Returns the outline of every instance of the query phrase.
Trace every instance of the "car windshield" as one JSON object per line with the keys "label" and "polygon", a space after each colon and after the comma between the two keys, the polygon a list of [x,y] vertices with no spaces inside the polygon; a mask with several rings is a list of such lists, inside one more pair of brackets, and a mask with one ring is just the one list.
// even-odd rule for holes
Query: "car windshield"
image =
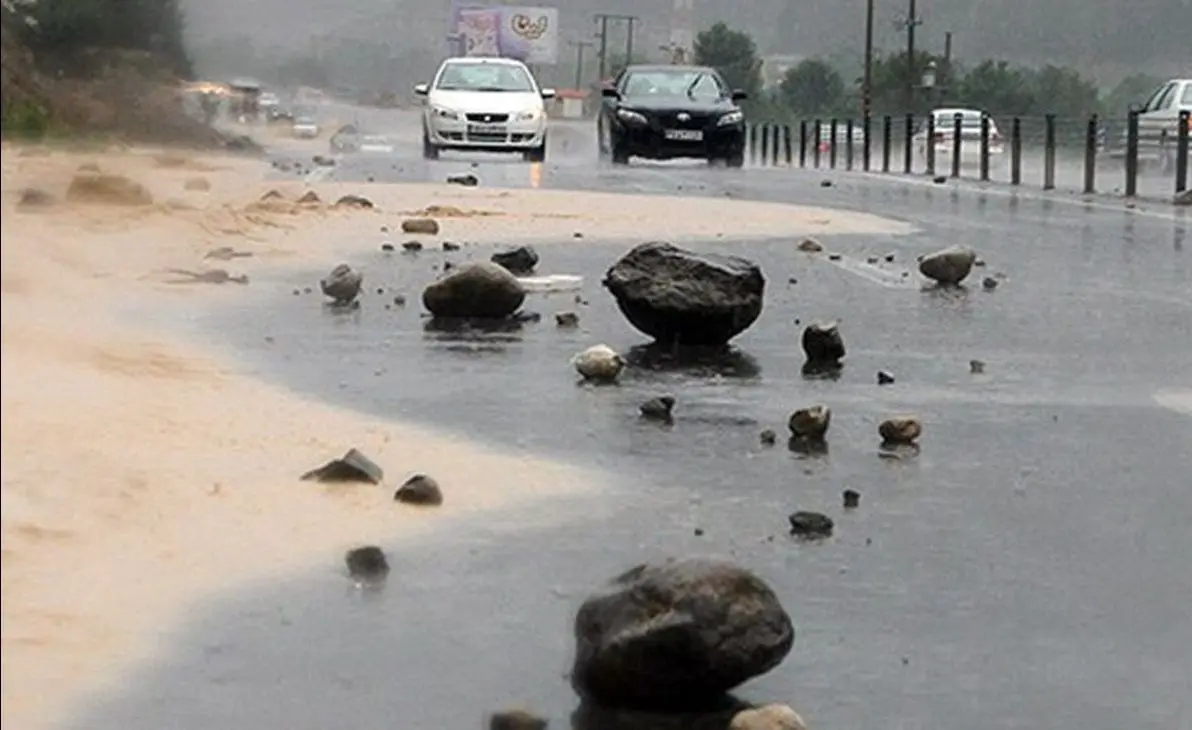
{"label": "car windshield", "polygon": [[1183,107],[1192,107],[1192,83],[1188,83],[1184,87],[1180,100],[1180,105]]}
{"label": "car windshield", "polygon": [[444,68],[438,79],[436,89],[447,90],[499,92],[535,92],[534,81],[523,67],[502,63],[451,63]]}
{"label": "car windshield", "polygon": [[660,70],[644,70],[631,72],[624,82],[624,94],[628,97],[684,97],[693,99],[718,99],[725,96],[725,90],[716,76],[707,71],[694,69]]}
{"label": "car windshield", "polygon": [[972,128],[981,126],[982,113],[974,111],[938,111],[935,116],[935,123],[936,127],[946,126],[950,127],[954,124],[955,116],[958,112],[961,116],[962,128]]}

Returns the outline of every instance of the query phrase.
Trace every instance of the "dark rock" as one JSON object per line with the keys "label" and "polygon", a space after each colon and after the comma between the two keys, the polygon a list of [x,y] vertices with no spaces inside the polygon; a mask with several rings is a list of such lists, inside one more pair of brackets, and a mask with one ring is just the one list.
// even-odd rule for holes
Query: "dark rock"
{"label": "dark rock", "polygon": [[390,568],[385,554],[382,549],[376,546],[363,546],[348,551],[345,556],[345,563],[350,576],[359,580],[378,580],[384,578],[389,572]]}
{"label": "dark rock", "polygon": [[843,493],[843,507],[850,509],[855,508],[859,506],[861,494],[853,489],[846,489]]}
{"label": "dark rock", "polygon": [[947,177],[943,175],[938,175],[933,178],[933,182],[938,185],[941,184],[945,184],[947,181]]}
{"label": "dark rock", "polygon": [[548,720],[522,710],[511,710],[491,714],[489,721],[489,730],[545,730],[548,726]]}
{"label": "dark rock", "polygon": [[825,537],[831,535],[834,527],[834,521],[829,517],[820,513],[804,511],[799,511],[792,514],[788,517],[791,527],[791,534],[804,537]]}
{"label": "dark rock", "polygon": [[449,241],[444,241],[442,244],[442,250],[446,252],[450,252],[459,251],[461,247],[458,243],[456,243]]}
{"label": "dark rock", "polygon": [[414,253],[422,251],[424,247],[422,243],[417,241],[406,241],[401,244],[404,251]]}
{"label": "dark rock", "polygon": [[381,246],[381,250],[384,252],[394,252],[395,248],[392,243],[385,242]]}
{"label": "dark rock", "polygon": [[764,446],[772,446],[776,444],[777,440],[777,435],[775,431],[771,429],[766,429],[761,432],[759,437],[761,442]]}
{"label": "dark rock", "polygon": [[891,263],[894,262],[895,258],[895,254],[887,254],[884,258],[884,259],[887,263]]}
{"label": "dark rock", "polygon": [[970,374],[980,374],[984,373],[985,369],[985,363],[982,361],[973,359],[975,360],[970,360]]}
{"label": "dark rock", "polygon": [[321,155],[316,155],[312,157],[312,161],[315,165],[322,166],[333,166],[336,164],[335,159]]}
{"label": "dark rock", "polygon": [[328,462],[322,466],[305,473],[299,478],[304,481],[317,481],[326,483],[347,482],[366,482],[380,485],[383,479],[383,470],[374,462],[357,450],[353,448],[342,457]]}
{"label": "dark rock", "polygon": [[502,319],[515,313],[525,300],[526,293],[519,281],[504,268],[488,262],[464,265],[430,285],[423,292],[422,301],[427,310],[435,317],[462,318]]}
{"label": "dark rock", "polygon": [[838,253],[830,253],[828,257],[830,261],[839,261],[842,259],[842,255]]}
{"label": "dark rock", "polygon": [[396,492],[393,498],[397,501],[408,504],[422,506],[440,506],[443,502],[443,496],[437,481],[431,477],[423,474],[418,474],[409,478]]}
{"label": "dark rock", "polygon": [[339,208],[370,209],[375,207],[374,203],[369,199],[359,195],[349,194],[341,197],[335,202],[334,207]]}
{"label": "dark rock", "polygon": [[406,297],[403,295],[396,295],[393,299],[393,305],[401,307],[406,305],[407,301]]}
{"label": "dark rock", "polygon": [[640,410],[641,416],[646,419],[660,421],[670,423],[673,419],[672,412],[677,400],[672,396],[667,395],[658,397],[652,398],[641,405]]}
{"label": "dark rock", "polygon": [[354,270],[348,264],[342,264],[335,267],[328,275],[320,281],[320,287],[323,294],[330,298],[337,304],[348,304],[355,300],[361,290],[363,279],[362,274]]}
{"label": "dark rock", "polygon": [[959,246],[952,246],[923,257],[919,263],[920,273],[942,285],[953,286],[960,284],[970,273],[976,258],[975,253],[970,249]]}
{"label": "dark rock", "polygon": [[820,186],[825,188],[832,187],[833,183],[829,180],[823,180],[820,182]]}
{"label": "dark rock", "polygon": [[446,183],[471,187],[478,186],[480,181],[476,175],[469,173],[462,174],[449,175],[446,179]]}
{"label": "dark rock", "polygon": [[834,363],[842,359],[846,353],[842,338],[837,323],[812,323],[805,328],[802,337],[802,346],[808,361],[816,363]]}
{"label": "dark rock", "polygon": [[16,207],[23,209],[48,207],[56,203],[54,196],[47,192],[36,188],[26,188],[21,191]]}
{"label": "dark rock", "polygon": [[820,242],[813,238],[804,238],[798,245],[798,250],[810,253],[822,252],[824,248]]}
{"label": "dark rock", "polygon": [[754,574],[730,563],[708,559],[685,559],[635,567],[583,602],[576,617],[574,630],[577,646],[571,681],[582,697],[609,707],[677,710],[701,708],[722,700],[725,693],[747,680],[771,670],[783,660],[792,647],[795,634],[791,621],[772,590]]}
{"label": "dark rock", "polygon": [[879,385],[885,385],[892,384],[896,381],[893,375],[886,371],[878,371],[877,376],[877,381]]}
{"label": "dark rock", "polygon": [[987,291],[991,291],[997,288],[999,284],[998,280],[992,277],[983,277],[982,284],[983,288]]}
{"label": "dark rock", "polygon": [[866,259],[867,264],[874,265],[879,263],[878,257],[874,256]]}
{"label": "dark rock", "polygon": [[814,441],[822,441],[825,437],[831,421],[831,410],[819,404],[811,407],[797,410],[793,412],[788,421],[788,427],[793,438]]}
{"label": "dark rock", "polygon": [[438,235],[440,227],[438,223],[434,218],[421,217],[403,220],[401,224],[401,231],[408,234]]}
{"label": "dark rock", "polygon": [[515,248],[491,254],[491,261],[505,268],[515,275],[526,275],[532,273],[539,260],[539,256],[531,246],[520,246]]}
{"label": "dark rock", "polygon": [[579,318],[577,313],[573,312],[558,312],[555,316],[556,324],[558,327],[565,328],[576,328],[579,324]]}
{"label": "dark rock", "polygon": [[903,416],[885,420],[879,426],[879,433],[884,445],[909,445],[914,443],[922,433],[922,427],[919,421],[913,417]]}
{"label": "dark rock", "polygon": [[636,246],[609,269],[603,283],[616,300],[619,308],[633,326],[664,344],[701,345],[722,345],[752,325],[762,311],[765,280],[757,264],[738,257],[695,253],[666,243],[652,242]]}

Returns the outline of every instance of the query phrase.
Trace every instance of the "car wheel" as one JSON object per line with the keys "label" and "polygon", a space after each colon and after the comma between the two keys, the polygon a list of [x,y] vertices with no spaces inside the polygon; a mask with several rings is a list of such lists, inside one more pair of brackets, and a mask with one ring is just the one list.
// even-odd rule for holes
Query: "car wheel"
{"label": "car wheel", "polygon": [[744,151],[739,151],[730,154],[725,160],[726,166],[730,168],[741,168],[744,164]]}
{"label": "car wheel", "polygon": [[546,157],[546,139],[544,138],[541,145],[524,152],[524,159],[526,162],[537,163],[541,163],[545,161]]}
{"label": "car wheel", "polygon": [[424,127],[423,139],[422,143],[423,149],[423,158],[429,160],[435,160],[439,158],[439,148],[430,141],[428,131]]}
{"label": "car wheel", "polygon": [[611,160],[614,165],[627,165],[629,162],[629,152],[624,142],[614,136],[610,135],[609,143]]}

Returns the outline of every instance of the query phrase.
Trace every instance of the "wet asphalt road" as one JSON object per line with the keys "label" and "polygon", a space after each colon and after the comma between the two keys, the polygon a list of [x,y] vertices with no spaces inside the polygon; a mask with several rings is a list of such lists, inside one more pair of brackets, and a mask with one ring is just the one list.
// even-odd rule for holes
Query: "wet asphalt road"
{"label": "wet asphalt road", "polygon": [[[460,525],[420,546],[393,546],[394,574],[384,592],[363,595],[347,587],[335,555],[309,574],[214,601],[122,695],[86,709],[79,728],[472,728],[487,709],[526,701],[564,727],[575,702],[563,676],[571,659],[570,619],[586,588],[644,558],[696,552],[731,554],[772,581],[798,626],[796,647],[785,665],[743,689],[746,699],[789,701],[819,728],[1192,728],[1192,626],[1187,556],[1192,554],[1192,418],[1155,404],[1157,391],[1192,387],[1192,276],[1185,219],[1159,205],[1127,211],[1113,201],[1082,202],[837,176],[823,189],[820,172],[708,170],[698,165],[596,166],[590,143],[579,132],[556,135],[554,159],[535,174],[521,162],[421,161],[411,139],[393,157],[344,159],[334,173],[346,180],[433,180],[468,169],[489,185],[529,185],[723,195],[855,208],[911,220],[922,230],[907,237],[823,237],[844,258],[836,263],[796,253],[788,240],[741,244],[733,249],[760,262],[769,279],[766,312],[737,342],[737,357],[683,370],[634,368],[618,388],[578,388],[566,360],[579,349],[602,340],[625,352],[643,343],[599,287],[600,274],[632,241],[541,247],[541,273],[582,274],[587,305],[575,305],[572,293],[532,296],[526,308],[548,316],[517,331],[457,333],[428,329],[418,313],[417,293],[445,258],[487,257],[494,247],[476,242],[457,254],[384,255],[364,241],[359,260],[373,290],[356,313],[330,313],[312,297],[289,294],[323,272],[260,284],[252,298],[201,326],[264,375],[319,396],[389,416],[431,423],[513,449],[566,458],[607,472],[609,493]],[[973,245],[1004,280],[994,292],[931,293],[909,282],[915,255],[956,241]],[[839,381],[803,379],[796,321],[839,317],[849,352]],[[759,445],[758,430],[782,427],[791,409],[818,401],[834,408],[829,453],[807,454]],[[902,460],[879,457],[875,425],[885,415],[905,411],[918,413],[927,425],[921,452]],[[796,543],[785,535],[785,515],[797,509],[823,510],[838,520],[837,534],[823,543]],[[676,424],[667,430],[637,420],[637,403],[665,391],[677,395]],[[581,315],[580,331],[556,331],[549,314],[574,307]],[[846,486],[863,493],[861,509],[845,513],[838,504]],[[383,306],[397,292],[411,296],[406,309]],[[896,384],[877,387],[876,370],[892,371]],[[984,376],[967,372],[972,357],[988,362]],[[895,261],[869,267],[866,258],[888,252]],[[385,465],[396,478],[419,465]]]}

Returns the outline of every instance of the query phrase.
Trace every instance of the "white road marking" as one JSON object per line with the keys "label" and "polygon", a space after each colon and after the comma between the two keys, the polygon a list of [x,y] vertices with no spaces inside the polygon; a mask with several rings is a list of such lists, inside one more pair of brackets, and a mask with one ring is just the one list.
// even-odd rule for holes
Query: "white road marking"
{"label": "white road marking", "polygon": [[1152,396],[1156,403],[1164,407],[1184,415],[1192,416],[1192,388],[1169,388],[1157,391]]}

